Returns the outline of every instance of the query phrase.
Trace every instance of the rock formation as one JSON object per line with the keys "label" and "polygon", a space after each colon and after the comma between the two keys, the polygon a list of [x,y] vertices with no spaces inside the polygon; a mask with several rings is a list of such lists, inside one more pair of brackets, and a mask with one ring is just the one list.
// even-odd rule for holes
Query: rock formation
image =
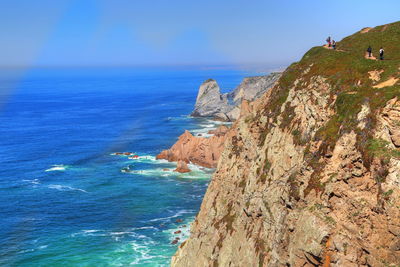
{"label": "rock formation", "polygon": [[224,113],[228,112],[230,108],[228,103],[227,94],[220,94],[220,88],[214,79],[207,80],[200,86],[198,94],[195,105],[195,109],[192,113],[192,116],[201,117],[211,117],[219,113]]}
{"label": "rock formation", "polygon": [[265,76],[246,77],[242,82],[234,91],[225,94],[221,94],[220,89],[216,81],[212,79],[207,80],[200,86],[194,110],[191,115],[197,117],[212,117],[219,120],[226,121],[234,121],[239,117],[240,111],[240,105],[243,100],[247,100],[252,101],[261,96],[266,91],[274,85],[281,75],[281,73],[272,73]]}
{"label": "rock formation", "polygon": [[[190,238],[181,244],[176,254],[172,259],[172,266],[267,266],[271,267],[290,266],[376,267],[400,266],[400,85],[395,83],[382,88],[373,88],[377,81],[371,80],[368,72],[381,69],[380,82],[394,78],[400,78],[400,22],[357,33],[337,43],[344,52],[314,47],[298,62],[293,64],[285,71],[277,84],[260,98],[241,107],[246,110],[234,124],[228,136],[215,173],[210,183],[199,212],[191,227]],[[374,45],[378,42],[390,50],[391,60],[381,64],[363,58],[366,43]]]}
{"label": "rock formation", "polygon": [[173,171],[181,173],[186,173],[191,171],[188,166],[186,162],[182,160],[179,160],[177,163],[177,168]]}
{"label": "rock formation", "polygon": [[215,131],[215,135],[208,138],[202,137],[195,137],[188,131],[181,135],[178,140],[170,149],[162,151],[156,158],[159,159],[165,159],[169,161],[177,162],[182,161],[188,163],[190,162],[204,167],[210,168],[214,168],[217,166],[217,162],[223,149],[226,138],[231,134],[229,130],[226,126],[221,126]]}

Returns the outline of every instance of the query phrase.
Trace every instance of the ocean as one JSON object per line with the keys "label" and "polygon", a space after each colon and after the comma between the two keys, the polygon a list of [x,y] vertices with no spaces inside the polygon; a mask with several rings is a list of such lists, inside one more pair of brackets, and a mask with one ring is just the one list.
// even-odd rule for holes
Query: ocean
{"label": "ocean", "polygon": [[[185,68],[54,68],[26,70],[15,75],[13,70],[1,70],[0,78],[0,266],[167,266],[179,243],[188,237],[190,224],[198,211],[213,170],[194,166],[191,173],[179,174],[172,171],[177,164],[154,160],[161,150],[169,148],[186,129],[196,133],[205,133],[219,125],[215,121],[188,117],[193,108],[199,85],[208,78],[216,79],[224,92],[237,86],[243,77],[258,74],[229,69]],[[111,155],[116,152],[133,152],[138,158],[130,160],[127,156]],[[178,244],[170,244],[176,237],[180,238]]]}

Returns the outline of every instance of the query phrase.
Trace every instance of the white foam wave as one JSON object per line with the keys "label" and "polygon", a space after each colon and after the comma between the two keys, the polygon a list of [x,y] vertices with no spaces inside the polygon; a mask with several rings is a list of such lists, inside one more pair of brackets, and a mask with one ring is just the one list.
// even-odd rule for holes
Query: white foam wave
{"label": "white foam wave", "polygon": [[175,121],[188,120],[193,118],[193,117],[186,115],[182,115],[178,117],[169,117],[165,120],[171,121]]}
{"label": "white foam wave", "polygon": [[165,233],[171,241],[176,239],[178,241],[177,244],[178,245],[180,244],[189,238],[190,234],[190,229],[191,225],[194,220],[194,217],[191,217],[186,219],[182,222],[177,227],[165,230],[162,232]]}
{"label": "white foam wave", "polygon": [[168,168],[155,168],[143,170],[136,170],[125,168],[120,171],[125,172],[131,174],[137,174],[146,176],[161,177],[183,178],[184,179],[210,179],[214,170],[209,168],[202,167],[194,164],[189,163],[188,166],[191,172],[183,173],[175,172],[174,170],[176,167],[176,163],[170,162],[165,161],[164,163],[168,163],[172,166]]}
{"label": "white foam wave", "polygon": [[104,231],[102,230],[84,230],[81,232],[86,233],[94,233]]}
{"label": "white foam wave", "polygon": [[62,164],[60,165],[51,165],[54,166],[50,168],[45,170],[46,172],[57,171],[64,171],[66,170],[68,166],[62,165]]}
{"label": "white foam wave", "polygon": [[137,227],[130,229],[133,231],[137,230],[141,230],[150,229],[157,230],[157,228],[153,226],[145,226],[141,227]]}
{"label": "white foam wave", "polygon": [[135,254],[135,260],[129,264],[131,265],[135,265],[141,263],[145,260],[148,260],[154,258],[154,256],[150,255],[151,250],[148,247],[148,246],[132,242],[131,245],[131,247]]}
{"label": "white foam wave", "polygon": [[71,234],[71,237],[80,236],[107,236],[107,234],[105,230],[97,230],[93,229],[95,230],[83,230],[79,232]]}
{"label": "white foam wave", "polygon": [[143,163],[160,164],[169,164],[167,163],[173,164],[164,159],[156,159],[156,157],[151,155],[141,155],[143,156],[133,157],[129,157],[129,162],[138,162]]}
{"label": "white foam wave", "polygon": [[88,193],[87,191],[79,188],[76,188],[68,186],[62,185],[52,184],[48,186],[48,188],[53,189],[55,189],[61,191],[78,191],[86,193]]}
{"label": "white foam wave", "polygon": [[165,221],[169,221],[171,219],[183,216],[185,214],[190,214],[196,212],[193,210],[181,210],[179,211],[175,214],[171,216],[158,218],[152,219],[148,221],[150,222]]}
{"label": "white foam wave", "polygon": [[40,180],[38,179],[28,180],[30,179],[26,180],[25,179],[21,181],[26,182],[27,182],[35,185],[40,184]]}

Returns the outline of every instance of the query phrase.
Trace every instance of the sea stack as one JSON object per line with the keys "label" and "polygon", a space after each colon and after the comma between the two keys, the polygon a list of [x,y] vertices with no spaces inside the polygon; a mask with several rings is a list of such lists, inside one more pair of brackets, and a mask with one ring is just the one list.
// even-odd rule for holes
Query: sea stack
{"label": "sea stack", "polygon": [[195,108],[191,115],[197,117],[211,117],[217,114],[222,113],[222,114],[228,112],[230,108],[228,103],[227,94],[221,94],[219,85],[217,83],[214,79],[208,79],[200,86],[198,94],[195,105]]}
{"label": "sea stack", "polygon": [[210,117],[217,120],[234,122],[240,116],[240,105],[243,100],[253,101],[258,98],[275,84],[281,75],[281,72],[275,72],[268,75],[262,76],[257,76],[244,78],[240,85],[235,89],[229,93],[221,94],[220,88],[215,80],[211,79],[207,80],[200,86],[194,109],[191,115],[195,117]]}

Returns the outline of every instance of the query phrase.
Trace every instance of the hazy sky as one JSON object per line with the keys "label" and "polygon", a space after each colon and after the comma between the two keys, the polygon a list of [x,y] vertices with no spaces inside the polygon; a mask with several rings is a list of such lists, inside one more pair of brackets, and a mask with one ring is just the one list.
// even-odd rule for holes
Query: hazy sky
{"label": "hazy sky", "polygon": [[400,8],[400,0],[339,0],[335,1],[307,0],[212,0],[193,1],[189,0],[32,0],[0,0],[0,65],[26,66],[45,65],[70,66],[141,65],[186,65],[245,64],[284,65],[299,59],[310,47],[322,44],[329,34],[338,40],[366,26],[375,26],[399,20]]}

